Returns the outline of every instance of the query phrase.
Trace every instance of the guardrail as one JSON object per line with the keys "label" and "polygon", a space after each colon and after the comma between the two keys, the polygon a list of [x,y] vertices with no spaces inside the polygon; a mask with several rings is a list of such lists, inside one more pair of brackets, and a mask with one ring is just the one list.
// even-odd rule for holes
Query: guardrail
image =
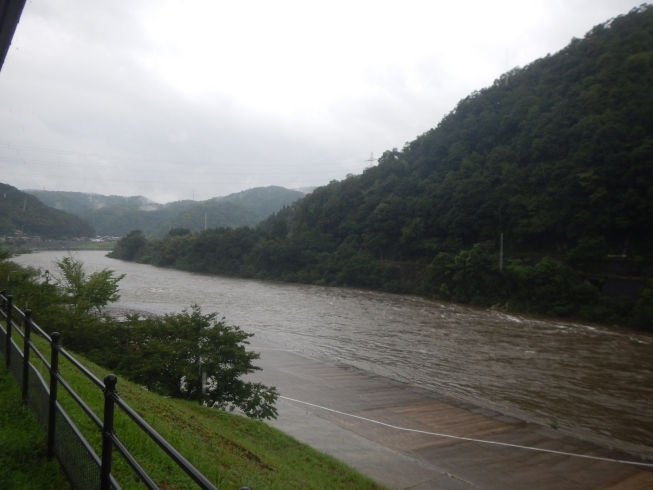
{"label": "guardrail", "polygon": [[[113,448],[119,453],[149,490],[160,489],[157,485],[117,437],[113,429],[115,406],[121,410],[153,441],[203,490],[218,490],[215,486],[178,452],[123,400],[119,396],[115,390],[117,377],[109,373],[102,381],[59,345],[60,335],[55,332],[48,336],[32,319],[30,309],[22,311],[13,304],[13,297],[4,291],[0,291],[0,321],[6,321],[6,329],[0,323],[0,353],[4,356],[7,367],[21,388],[23,401],[31,407],[41,428],[47,435],[47,458],[57,457],[73,488],[84,490],[121,490],[120,486],[111,472]],[[102,421],[62,377],[59,372],[59,355],[66,359],[104,393],[104,412]],[[64,389],[96,426],[100,429],[102,437],[101,456],[97,454],[57,400],[58,387]],[[50,361],[40,352],[30,338],[33,333],[43,337],[50,345]],[[49,371],[49,384],[44,380],[40,372],[29,360],[32,352]],[[14,333],[22,339],[22,350],[14,340]]]}

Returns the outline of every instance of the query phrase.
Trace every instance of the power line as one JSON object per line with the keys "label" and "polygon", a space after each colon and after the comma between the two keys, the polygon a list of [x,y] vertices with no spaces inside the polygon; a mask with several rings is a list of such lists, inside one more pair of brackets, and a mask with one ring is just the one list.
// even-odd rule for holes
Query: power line
{"label": "power line", "polygon": [[371,158],[366,159],[365,162],[368,163],[368,167],[370,167],[378,160],[373,157],[373,152],[371,152],[370,157]]}
{"label": "power line", "polygon": [[53,149],[47,148],[42,148],[34,146],[19,145],[7,143],[5,147],[9,149],[24,150],[46,153],[64,154],[76,156],[97,157],[117,160],[136,161],[168,162],[171,163],[189,163],[178,160],[169,160],[157,158],[135,157],[122,156],[102,154],[97,153],[79,152],[68,150]]}
{"label": "power line", "polygon": [[[46,131],[54,133],[58,133],[71,134],[82,136],[90,138],[97,138],[99,134],[98,130],[94,133],[86,133],[75,131],[70,131],[59,129],[53,129],[45,127],[41,127],[31,126],[23,124],[13,123],[0,122],[0,126],[19,127],[23,129],[23,132],[26,129],[40,131]],[[138,137],[134,136],[128,137],[124,137],[113,135],[112,134],[111,139],[114,140],[137,141]]]}
{"label": "power line", "polygon": [[[46,160],[39,160],[14,157],[0,157],[0,161],[20,163],[27,163],[37,165],[44,165],[58,167],[65,167],[85,169],[110,170],[124,170],[132,172],[161,172],[161,168],[142,168],[127,166],[104,165],[98,164],[85,164],[63,163]],[[242,172],[225,172],[221,171],[210,173],[202,172],[202,176],[211,175],[237,175]],[[168,174],[189,174],[189,170],[164,170]],[[326,169],[321,171],[309,172],[300,171],[303,174],[312,174],[323,173]],[[278,172],[257,172],[257,175],[266,174],[273,174]],[[296,167],[300,165],[293,165]],[[295,171],[292,173],[299,173]]]}
{"label": "power line", "polygon": [[[104,158],[113,160],[158,162],[163,163],[173,163],[191,165],[214,165],[217,163],[202,163],[185,160],[175,160],[156,158],[136,157],[120,156],[97,153],[79,152],[68,150],[54,149],[31,146],[11,144],[7,143],[3,148],[18,150],[24,150],[43,153],[50,153],[64,155]],[[314,165],[326,166],[335,165],[331,163],[325,164],[316,164]],[[354,161],[350,163],[364,163],[370,159],[361,161]],[[295,164],[277,165],[278,166],[295,166]],[[260,165],[265,167],[265,164]]]}
{"label": "power line", "polygon": [[[210,185],[214,186],[219,185],[255,185],[255,182],[250,181],[240,182],[229,182],[221,181],[217,182],[199,181],[162,181],[119,179],[104,178],[98,179],[104,182],[135,183],[163,185]],[[36,174],[12,172],[2,172],[2,176],[7,175],[28,177],[41,178],[50,178],[64,180],[82,180],[86,183],[86,177],[74,177],[69,175],[63,178],[57,175]],[[285,185],[289,184],[293,185],[314,184],[326,184],[325,179],[315,180],[300,180],[299,181],[275,182],[267,182],[266,185]],[[94,179],[88,179],[92,181]]]}

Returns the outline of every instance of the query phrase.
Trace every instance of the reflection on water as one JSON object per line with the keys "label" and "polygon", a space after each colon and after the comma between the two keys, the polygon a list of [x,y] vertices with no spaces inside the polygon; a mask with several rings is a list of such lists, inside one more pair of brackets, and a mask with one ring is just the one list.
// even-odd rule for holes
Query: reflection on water
{"label": "reflection on water", "polygon": [[[566,322],[548,321],[430,301],[417,297],[356,290],[253,281],[194,274],[107,259],[102,252],[78,252],[89,270],[107,267],[128,275],[121,283],[121,306],[159,313],[173,312],[197,302],[207,312],[216,311],[245,330],[375,373],[449,395],[528,420],[559,427],[587,439],[653,458],[653,336],[635,332]],[[42,252],[17,258],[18,263],[52,269],[52,261],[64,252]]]}

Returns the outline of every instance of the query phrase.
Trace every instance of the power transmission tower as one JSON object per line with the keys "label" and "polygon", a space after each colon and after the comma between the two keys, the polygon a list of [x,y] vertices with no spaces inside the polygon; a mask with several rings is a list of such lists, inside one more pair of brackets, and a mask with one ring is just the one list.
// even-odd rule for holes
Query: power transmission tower
{"label": "power transmission tower", "polygon": [[374,162],[375,162],[378,160],[373,157],[373,153],[372,151],[369,158],[364,161],[367,162],[369,167],[373,166]]}

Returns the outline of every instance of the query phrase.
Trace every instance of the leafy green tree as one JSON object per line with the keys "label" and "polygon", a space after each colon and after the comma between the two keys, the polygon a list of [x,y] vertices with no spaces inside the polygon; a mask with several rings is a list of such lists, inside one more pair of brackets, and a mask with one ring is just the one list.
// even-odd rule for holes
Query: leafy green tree
{"label": "leafy green tree", "polygon": [[426,278],[424,286],[430,292],[444,299],[451,299],[461,302],[488,305],[504,301],[508,297],[506,278],[499,272],[498,255],[496,245],[490,242],[475,244],[471,250],[463,250],[456,254],[443,252],[437,255],[426,271]]}
{"label": "leafy green tree", "polygon": [[507,265],[505,273],[512,284],[513,293],[511,299],[518,303],[521,302],[522,310],[558,316],[568,316],[578,314],[582,305],[593,306],[599,304],[599,293],[596,288],[584,282],[582,276],[572,268],[550,257],[545,257],[534,266],[524,266],[515,261]]}
{"label": "leafy green tree", "polygon": [[138,260],[143,252],[147,241],[140,230],[133,230],[117,242],[112,252],[108,256],[124,260]]}
{"label": "leafy green tree", "polygon": [[577,246],[569,251],[567,255],[570,264],[582,270],[587,270],[592,266],[600,265],[605,259],[609,251],[609,246],[605,237],[582,237],[578,242]]}
{"label": "leafy green tree", "polygon": [[[151,390],[171,397],[198,401],[217,408],[231,410],[239,409],[250,417],[260,419],[276,418],[277,412],[274,406],[278,393],[274,387],[270,388],[258,383],[244,381],[241,377],[261,369],[252,363],[261,356],[246,349],[247,339],[252,336],[236,326],[227,325],[224,318],[218,321],[215,313],[203,315],[199,306],[193,305],[189,311],[140,320],[130,317],[130,326],[116,331],[121,347],[116,369],[126,373],[130,378]],[[206,373],[206,386],[202,387],[202,372]]]}
{"label": "leafy green tree", "polygon": [[118,293],[119,289],[118,284],[125,276],[125,274],[116,276],[114,271],[107,269],[88,274],[82,262],[72,256],[68,256],[56,261],[55,264],[59,271],[58,285],[67,301],[78,309],[88,312],[94,308],[98,314],[110,302],[116,302],[119,298]]}
{"label": "leafy green tree", "polygon": [[653,279],[649,279],[642,292],[633,309],[633,325],[638,328],[652,332],[653,332]]}
{"label": "leafy green tree", "polygon": [[168,236],[181,236],[190,235],[192,231],[188,228],[171,228],[167,235]]}
{"label": "leafy green tree", "polygon": [[288,227],[286,221],[282,219],[278,219],[273,222],[272,228],[270,232],[270,238],[275,239],[281,240],[285,239],[288,234]]}

